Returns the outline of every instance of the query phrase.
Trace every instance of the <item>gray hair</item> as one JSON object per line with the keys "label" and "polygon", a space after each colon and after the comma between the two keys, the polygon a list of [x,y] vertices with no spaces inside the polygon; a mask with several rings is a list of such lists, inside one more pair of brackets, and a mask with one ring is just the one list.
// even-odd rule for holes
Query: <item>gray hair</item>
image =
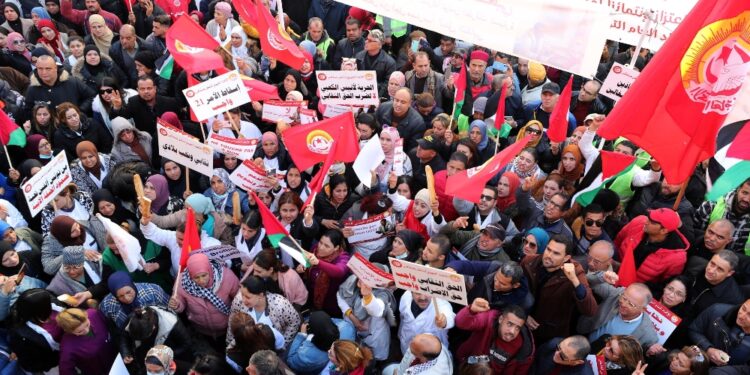
{"label": "gray hair", "polygon": [[649,288],[646,284],[642,283],[633,283],[628,286],[628,288],[633,287],[637,289],[641,289],[639,290],[646,295],[646,299],[644,307],[650,303],[653,298],[653,296]]}
{"label": "gray hair", "polygon": [[737,254],[732,251],[724,249],[719,251],[715,255],[720,257],[723,260],[729,263],[731,270],[735,270],[738,264],[739,260],[739,258]]}
{"label": "gray hair", "polygon": [[589,250],[590,252],[590,249],[596,246],[602,246],[607,248],[609,257],[613,259],[615,251],[613,244],[610,242],[606,240],[599,240],[590,245]]}
{"label": "gray hair", "polygon": [[575,335],[568,338],[569,340],[569,344],[575,351],[575,359],[580,360],[584,360],[591,350],[590,344],[587,338],[581,335]]}
{"label": "gray hair", "polygon": [[523,270],[521,266],[517,263],[513,261],[502,262],[497,271],[503,275],[511,278],[512,283],[516,283],[520,282],[523,275]]}
{"label": "gray hair", "polygon": [[509,76],[506,74],[502,73],[498,73],[493,76],[492,84],[492,88],[498,90],[501,88],[502,82]]}
{"label": "gray hair", "polygon": [[283,375],[284,371],[281,369],[280,360],[275,352],[268,350],[261,350],[253,354],[248,363],[255,366],[257,373],[265,375]]}

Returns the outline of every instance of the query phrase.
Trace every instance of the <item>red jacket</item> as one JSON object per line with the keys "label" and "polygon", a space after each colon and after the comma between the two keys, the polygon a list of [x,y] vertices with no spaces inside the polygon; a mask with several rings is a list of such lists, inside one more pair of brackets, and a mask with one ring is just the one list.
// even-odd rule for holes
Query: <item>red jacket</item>
{"label": "red jacket", "polygon": [[[476,314],[470,311],[470,306],[466,306],[460,310],[456,316],[455,321],[456,327],[465,330],[471,331],[471,336],[458,349],[457,354],[459,362],[463,362],[468,356],[485,355],[491,355],[489,352],[492,341],[496,339],[497,327],[496,322],[501,312],[494,309],[484,312]],[[522,375],[528,374],[534,359],[535,349],[533,336],[524,324],[519,334],[522,335],[523,343],[520,350],[516,356],[508,361],[502,368],[501,373],[507,375],[511,375],[515,374]],[[497,370],[498,363],[492,363],[493,367]]]}
{"label": "red jacket", "polygon": [[[682,243],[681,247],[668,249],[662,248],[647,256],[644,262],[635,271],[635,280],[623,280],[623,272],[628,273],[623,268],[624,264],[620,266],[621,285],[626,286],[633,282],[652,282],[657,283],[665,281],[674,276],[681,274],[687,259],[687,250],[689,243],[683,234],[678,229],[676,232]],[[641,242],[645,234],[644,227],[648,216],[642,215],[633,219],[624,227],[620,231],[615,239],[615,245],[618,250],[618,254],[621,260],[625,260],[625,256],[629,254],[631,255]]]}

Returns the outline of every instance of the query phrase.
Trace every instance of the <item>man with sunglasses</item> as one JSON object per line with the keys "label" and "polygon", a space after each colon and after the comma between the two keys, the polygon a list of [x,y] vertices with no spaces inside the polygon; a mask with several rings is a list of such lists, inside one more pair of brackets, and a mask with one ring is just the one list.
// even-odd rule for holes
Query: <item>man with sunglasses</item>
{"label": "man with sunglasses", "polygon": [[539,347],[536,356],[534,369],[536,374],[580,375],[593,375],[593,371],[585,359],[589,354],[591,350],[591,346],[585,336],[578,335],[562,338],[553,339]]}
{"label": "man with sunglasses", "polygon": [[593,243],[600,241],[612,242],[611,238],[604,232],[603,227],[606,217],[604,210],[601,206],[595,203],[591,203],[583,209],[582,224],[578,230],[574,234],[577,241],[577,253],[582,254],[586,254]]}
{"label": "man with sunglasses", "polygon": [[681,223],[680,216],[674,211],[667,207],[648,211],[648,215],[642,215],[634,218],[626,225],[622,229],[617,236],[614,243],[619,252],[619,259],[623,259],[623,265],[620,270],[620,284],[626,286],[633,282],[656,283],[661,283],[682,272],[687,259],[687,250],[689,243],[679,230]]}

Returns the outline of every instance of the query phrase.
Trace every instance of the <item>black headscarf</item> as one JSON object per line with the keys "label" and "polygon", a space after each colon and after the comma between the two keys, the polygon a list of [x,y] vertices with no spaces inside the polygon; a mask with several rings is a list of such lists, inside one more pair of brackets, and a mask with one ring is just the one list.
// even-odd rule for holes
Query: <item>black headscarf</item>
{"label": "black headscarf", "polygon": [[115,212],[110,216],[101,215],[113,221],[116,224],[121,224],[128,221],[128,220],[137,221],[135,216],[129,211],[122,206],[120,200],[116,199],[112,193],[107,189],[98,189],[93,193],[92,198],[94,205],[94,213],[101,213],[99,210],[99,202],[104,201],[109,202],[115,205]]}
{"label": "black headscarf", "polygon": [[12,29],[14,31],[22,35],[24,35],[23,31],[23,27],[22,20],[23,15],[16,4],[7,2],[2,6],[3,14],[6,7],[11,7],[17,13],[18,17],[15,21],[6,20]]}
{"label": "black headscarf", "polygon": [[311,343],[321,351],[327,352],[330,348],[334,341],[338,340],[340,335],[339,329],[328,314],[322,311],[315,311],[311,313],[309,320],[309,329],[313,336]]}
{"label": "black headscarf", "polygon": [[17,252],[19,259],[19,263],[13,267],[4,267],[1,262],[3,256],[7,253],[12,251],[15,252],[14,247],[6,241],[0,241],[0,274],[7,276],[12,276],[18,274],[25,263],[26,267],[24,273],[33,277],[36,277],[37,268],[34,265],[31,258],[31,251],[27,251]]}
{"label": "black headscarf", "polygon": [[35,167],[41,168],[43,167],[42,163],[38,160],[34,159],[27,159],[19,165],[20,180],[23,181],[26,179],[31,177],[31,170]]}

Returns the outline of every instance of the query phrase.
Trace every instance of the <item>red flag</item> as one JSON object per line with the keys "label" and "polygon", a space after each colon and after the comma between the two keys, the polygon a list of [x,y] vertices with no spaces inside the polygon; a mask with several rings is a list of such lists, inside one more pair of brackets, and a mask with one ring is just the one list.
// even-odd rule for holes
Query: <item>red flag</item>
{"label": "red flag", "polygon": [[303,207],[305,207],[311,204],[314,204],[313,200],[316,194],[322,190],[323,186],[323,182],[332,164],[334,163],[336,152],[338,142],[334,140],[331,145],[329,152],[326,158],[322,167],[313,178],[308,185],[310,192],[306,201]]}
{"label": "red flag", "polygon": [[[261,42],[261,49],[265,54],[282,62],[292,68],[299,70],[305,61],[305,57],[300,49],[276,21],[269,11],[260,0],[235,0],[233,4],[240,3],[236,9],[243,8],[243,12],[247,9],[252,9],[248,2],[254,3],[256,19],[254,25],[258,31]],[[246,17],[252,17],[252,14],[248,11]]]}
{"label": "red flag", "polygon": [[278,242],[285,236],[289,236],[289,234],[285,227],[268,208],[256,194],[253,190],[249,190],[248,192],[252,197],[256,203],[260,214],[262,223],[270,242],[274,247],[278,247]]}
{"label": "red flag", "polygon": [[170,27],[166,34],[166,43],[169,51],[177,64],[189,73],[193,73],[219,69],[224,66],[222,57],[213,50],[219,47],[218,42],[214,39],[189,16],[183,15]]}
{"label": "red flag", "polygon": [[601,150],[602,166],[602,180],[605,180],[619,173],[635,161],[636,157],[620,153]]}
{"label": "red flag", "polygon": [[618,272],[618,279],[617,286],[621,286],[626,287],[635,282],[637,279],[636,275],[637,275],[633,251],[630,251],[624,254],[622,263]]}
{"label": "red flag", "polygon": [[338,116],[310,124],[292,127],[282,133],[283,140],[295,164],[300,170],[304,170],[318,163],[326,160],[327,155],[331,153],[333,141],[336,140],[335,154],[332,156],[334,161],[347,162],[353,162],[359,152],[359,144],[355,128],[353,113],[345,113]]}
{"label": "red flag", "polygon": [[180,271],[185,269],[191,251],[199,249],[202,247],[199,234],[200,228],[197,227],[194,215],[194,211],[189,207],[187,207],[186,222],[184,234],[182,242],[182,250],[180,260]]}
{"label": "red flag", "polygon": [[479,203],[481,194],[486,183],[500,172],[502,168],[512,160],[527,144],[530,138],[529,134],[523,139],[516,142],[491,158],[482,165],[455,174],[447,179],[446,183],[445,194],[450,195],[466,200]]}
{"label": "red flag", "polygon": [[744,124],[742,128],[736,136],[727,151],[727,157],[731,157],[746,160],[750,160],[750,121]]}
{"label": "red flag", "polygon": [[714,155],[716,135],[726,116],[732,109],[750,67],[750,49],[748,45],[747,29],[750,22],[750,3],[746,0],[700,0],[678,26],[604,122],[598,133],[609,140],[623,135],[645,150],[660,163],[668,182],[674,184],[682,183],[692,175],[697,163]]}
{"label": "red flag", "polygon": [[254,79],[245,75],[241,75],[241,78],[245,87],[247,88],[250,98],[254,101],[277,100],[281,100],[278,94],[278,90],[277,86],[268,84],[259,80]]}
{"label": "red flag", "polygon": [[172,21],[176,21],[180,16],[189,14],[188,13],[189,0],[155,0],[155,2],[159,7],[163,9],[165,13],[171,16]]}
{"label": "red flag", "polygon": [[257,25],[257,12],[254,5],[251,0],[234,0],[232,3],[240,18],[246,22],[252,25]]}
{"label": "red flag", "polygon": [[566,139],[569,126],[568,125],[568,114],[572,95],[571,92],[573,79],[571,77],[560,95],[556,104],[549,118],[549,127],[547,131],[548,138],[553,142],[561,143]]}
{"label": "red flag", "polygon": [[495,129],[499,131],[502,129],[504,122],[505,104],[507,92],[507,87],[503,81],[503,84],[495,115],[495,119],[494,124]]}
{"label": "red flag", "polygon": [[[18,126],[5,112],[3,109],[0,109],[0,142],[4,145],[13,145],[23,147],[26,145],[26,134],[23,129]],[[0,108],[5,108],[5,104],[1,102]]]}

